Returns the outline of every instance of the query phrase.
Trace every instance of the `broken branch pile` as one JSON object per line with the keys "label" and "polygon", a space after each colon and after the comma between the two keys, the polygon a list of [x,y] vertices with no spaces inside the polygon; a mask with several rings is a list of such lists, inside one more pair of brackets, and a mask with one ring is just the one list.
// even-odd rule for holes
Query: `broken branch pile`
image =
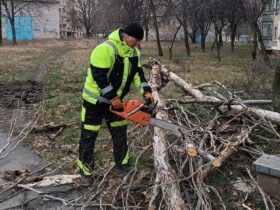
{"label": "broken branch pile", "polygon": [[[34,184],[16,182],[15,187],[37,194],[50,201],[59,201],[62,209],[80,208],[123,209],[194,209],[198,210],[225,209],[229,206],[232,207],[251,209],[250,196],[255,199],[260,191],[259,199],[263,200],[267,209],[275,209],[275,203],[262,191],[255,181],[252,189],[245,194],[239,193],[237,198],[229,204],[229,200],[224,200],[224,194],[232,189],[229,183],[222,183],[227,187],[221,188],[213,184],[219,180],[219,176],[231,174],[250,180],[254,180],[248,168],[257,157],[264,153],[262,145],[258,142],[264,142],[268,145],[273,144],[279,145],[280,135],[278,131],[280,123],[280,114],[263,109],[248,107],[252,105],[271,105],[271,100],[243,100],[218,80],[193,87],[191,83],[186,81],[154,59],[149,64],[151,71],[150,84],[153,90],[153,95],[158,104],[156,118],[172,122],[186,128],[180,135],[176,135],[159,128],[151,128],[136,126],[129,132],[130,146],[135,160],[134,169],[123,177],[118,178],[119,173],[115,173],[113,162],[107,163],[102,158],[102,165],[96,167],[94,184],[89,189],[83,189],[72,196],[67,198],[53,196],[48,190],[40,188],[40,183]],[[181,92],[173,85],[169,86],[168,81],[175,83],[182,91],[183,96],[179,98],[170,98],[173,92]],[[76,181],[70,180],[66,183],[73,183],[75,189],[79,189]],[[229,163],[239,156],[233,154],[240,154],[239,162]],[[0,186],[0,197],[7,190]],[[64,176],[59,176],[59,184],[63,183]],[[111,148],[107,145],[102,147],[102,151]],[[139,162],[144,160],[150,164],[145,165]],[[152,138],[153,152],[151,148],[150,135]],[[167,95],[168,90],[171,89],[172,93]],[[239,167],[243,172],[237,172]]]}
{"label": "broken branch pile", "polygon": [[[163,206],[168,209],[210,209],[214,208],[225,209],[225,205],[218,190],[204,183],[210,172],[224,164],[232,155],[238,152],[241,146],[246,147],[247,153],[256,155],[251,136],[260,129],[268,131],[273,137],[275,141],[279,141],[279,134],[276,130],[276,125],[280,125],[280,114],[266,110],[254,108],[250,108],[245,104],[270,104],[270,101],[256,100],[243,102],[238,96],[228,90],[227,87],[218,81],[200,85],[196,88],[162,65],[154,59],[150,64],[152,67],[152,77],[150,81],[155,99],[159,102],[157,118],[168,120],[188,128],[188,132],[182,133],[182,136],[178,138],[167,138],[165,131],[157,128],[154,129],[154,158],[156,173],[153,195],[148,208],[156,210],[156,206]],[[188,95],[186,100],[166,99],[161,99],[158,91],[162,88],[160,78],[173,82],[179,87]],[[191,104],[197,109],[197,105],[201,105],[202,112],[203,117],[199,116],[184,104]],[[215,85],[228,95],[226,96],[215,90]],[[214,194],[219,201],[218,204],[212,201]],[[155,197],[160,197],[159,203],[156,204]],[[202,94],[204,90],[213,95],[208,95]],[[202,121],[202,118],[208,118],[209,122]],[[173,190],[173,196],[169,195]],[[161,196],[155,195],[161,193]]]}

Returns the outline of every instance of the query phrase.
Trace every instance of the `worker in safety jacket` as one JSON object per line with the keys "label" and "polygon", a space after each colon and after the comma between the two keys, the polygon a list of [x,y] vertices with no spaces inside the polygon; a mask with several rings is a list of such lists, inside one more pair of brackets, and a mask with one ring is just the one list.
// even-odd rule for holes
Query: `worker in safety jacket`
{"label": "worker in safety jacket", "polygon": [[113,139],[113,150],[116,167],[122,170],[127,171],[131,169],[129,162],[129,152],[127,142],[127,121],[109,111],[110,104],[114,110],[123,110],[122,100],[128,92],[132,83],[138,90],[141,95],[148,101],[152,101],[153,97],[151,93],[151,89],[144,76],[140,61],[140,51],[136,47],[143,38],[144,32],[142,28],[134,22],[123,29],[118,29],[110,34],[108,40],[97,46],[90,55],[90,63],[83,91],[83,103],[81,115],[81,135],[79,149],[79,157],[77,163],[81,173],[81,185],[88,186],[93,182],[92,174],[94,167],[94,144],[104,118]]}

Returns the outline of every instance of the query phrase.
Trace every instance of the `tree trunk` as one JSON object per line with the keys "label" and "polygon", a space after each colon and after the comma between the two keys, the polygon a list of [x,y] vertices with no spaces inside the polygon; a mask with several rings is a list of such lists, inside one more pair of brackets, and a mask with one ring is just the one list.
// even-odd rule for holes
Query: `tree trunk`
{"label": "tree trunk", "polygon": [[253,43],[252,54],[252,58],[254,61],[257,57],[257,44],[258,46],[257,41],[257,35],[256,31],[254,31],[253,38]]}
{"label": "tree trunk", "polygon": [[189,45],[188,34],[187,23],[186,10],[187,4],[187,0],[183,0],[182,5],[182,19],[183,19],[182,23],[184,31],[184,40],[187,53],[187,56],[191,56],[191,50]]}
{"label": "tree trunk", "polygon": [[148,10],[149,11],[145,10],[144,22],[145,36],[145,40],[148,41],[149,39],[149,27],[150,13],[150,9],[151,11],[150,6]]}
{"label": "tree trunk", "polygon": [[275,69],[274,79],[273,86],[273,99],[274,111],[280,113],[280,63],[278,63],[277,67]]}
{"label": "tree trunk", "polygon": [[156,31],[156,35],[158,50],[159,56],[163,56],[163,53],[160,42],[160,38],[159,33],[157,19],[156,12],[154,7],[153,0],[150,0],[150,4],[153,15],[154,22],[154,26]]}
{"label": "tree trunk", "polygon": [[211,52],[213,50],[216,44],[216,42],[217,38],[215,37],[214,41],[211,47]]}
{"label": "tree trunk", "polygon": [[223,47],[223,40],[222,35],[222,31],[220,31],[219,34],[219,42],[220,48]]}
{"label": "tree trunk", "polygon": [[13,38],[13,45],[16,45],[17,40],[16,38],[16,34],[15,21],[15,17],[14,4],[14,0],[11,0],[11,16],[12,20],[11,18],[11,23]]}
{"label": "tree trunk", "polygon": [[[11,0],[10,4],[6,1],[2,1],[2,3],[5,8],[6,14],[7,14],[7,18],[8,18],[11,25],[12,33],[13,45],[16,45],[16,36],[15,21],[15,17],[14,4],[14,0]],[[10,6],[10,9],[9,7]]]}
{"label": "tree trunk", "polygon": [[206,37],[204,33],[202,33],[201,36],[201,46],[202,52],[205,52],[205,45]]}
{"label": "tree trunk", "polygon": [[264,61],[266,65],[271,66],[270,60],[267,54],[266,50],[262,37],[261,32],[259,26],[257,22],[255,22],[254,26],[256,30],[258,38],[258,40],[260,44],[263,57]]}
{"label": "tree trunk", "polygon": [[181,22],[177,29],[174,35],[173,36],[170,48],[169,49],[169,57],[171,60],[172,56],[172,51],[175,40],[179,30],[180,30],[181,26]]}
{"label": "tree trunk", "polygon": [[[157,181],[155,189],[160,186],[162,193],[163,198],[167,206],[167,209],[171,209],[186,210],[188,209],[187,204],[186,206],[180,190],[179,182],[174,180],[178,180],[176,173],[171,166],[169,160],[168,153],[166,152],[168,148],[165,137],[167,132],[163,129],[155,127],[154,130],[153,144],[154,154],[154,160],[155,168],[157,175]],[[168,120],[168,116],[162,108],[165,107],[164,101],[160,99],[158,91],[161,87],[161,77],[160,70],[158,65],[153,65],[152,72],[152,76],[150,82],[153,91],[153,95],[155,99],[158,103],[159,110],[156,115],[156,118],[161,119]],[[154,198],[150,203],[149,209],[154,209],[158,208],[154,205]],[[155,190],[156,193],[159,190]]]}
{"label": "tree trunk", "polygon": [[0,46],[4,45],[3,44],[2,29],[2,1],[0,0]]}
{"label": "tree trunk", "polygon": [[236,34],[237,26],[233,25],[232,27],[231,25],[231,32],[230,36],[231,38],[231,52],[234,53],[234,46],[235,38]]}
{"label": "tree trunk", "polygon": [[220,48],[220,44],[218,40],[218,33],[216,36],[216,47],[218,60],[221,61]]}
{"label": "tree trunk", "polygon": [[197,32],[193,30],[191,33],[193,34],[191,35],[190,36],[191,40],[193,44],[196,44],[196,34]]}

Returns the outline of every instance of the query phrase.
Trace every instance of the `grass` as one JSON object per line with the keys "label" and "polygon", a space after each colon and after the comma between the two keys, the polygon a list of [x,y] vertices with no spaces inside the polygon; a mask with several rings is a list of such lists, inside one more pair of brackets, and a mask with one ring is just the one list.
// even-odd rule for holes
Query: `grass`
{"label": "grass", "polygon": [[[35,150],[45,159],[51,162],[56,166],[61,165],[62,172],[69,173],[77,173],[76,163],[78,144],[79,140],[80,112],[82,99],[81,95],[83,85],[87,72],[91,50],[97,44],[96,40],[86,39],[63,41],[56,40],[35,42],[31,43],[20,43],[17,47],[5,46],[0,48],[0,71],[1,75],[0,80],[0,84],[34,79],[40,63],[49,56],[55,54],[55,58],[49,61],[48,66],[48,72],[42,81],[44,94],[43,108],[38,121],[38,125],[71,123],[64,131],[53,140],[48,138],[49,133],[31,133],[26,140],[25,143]],[[251,60],[250,53],[250,45],[246,44],[240,45],[236,45],[235,53],[231,53],[229,44],[226,42],[221,51],[222,61],[218,61],[215,50],[209,51],[210,43],[207,47],[206,52],[201,52],[199,45],[191,45],[192,53],[191,57],[187,57],[183,42],[176,42],[173,51],[173,58],[169,60],[168,49],[170,43],[162,42],[164,57],[158,57],[155,42],[142,43],[142,63],[146,63],[150,57],[154,57],[159,60],[178,75],[195,85],[215,80],[219,80],[235,90],[247,90],[245,85],[252,79],[251,90],[246,93],[248,97],[253,95],[255,99],[268,94],[253,94],[258,87],[269,89],[268,85],[272,77],[271,71],[258,60],[255,71],[251,70],[255,63]],[[97,153],[96,160],[97,165],[101,166],[113,160],[112,149],[112,144],[108,130],[103,125],[96,143],[96,149]],[[163,98],[181,98],[186,94],[170,82],[161,92]],[[221,174],[215,171],[209,178],[209,183],[218,187],[228,184],[228,174]],[[207,119],[211,118],[211,111],[204,108],[195,107],[191,105],[186,105],[188,111],[196,113],[202,122]],[[141,167],[151,168],[153,162],[152,158],[153,153],[150,149],[139,161]],[[224,199],[230,201],[233,196],[228,188],[224,190]],[[149,134],[147,134],[142,145],[147,145],[151,140]],[[126,98],[133,98],[138,97],[135,91]],[[135,158],[138,152],[136,147],[133,158]],[[278,61],[273,57],[273,64]],[[148,70],[144,70],[147,76],[149,74]],[[262,206],[261,202],[257,204]],[[68,149],[64,149],[66,145]]]}

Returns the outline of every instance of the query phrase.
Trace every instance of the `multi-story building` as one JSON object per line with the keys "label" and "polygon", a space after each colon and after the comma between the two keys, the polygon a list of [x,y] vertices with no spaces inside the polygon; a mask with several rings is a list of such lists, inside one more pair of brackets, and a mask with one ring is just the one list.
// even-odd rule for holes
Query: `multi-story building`
{"label": "multi-story building", "polygon": [[280,56],[280,32],[279,34],[280,26],[280,1],[278,0],[273,0],[274,11],[273,18],[272,38],[272,49],[273,53]]}
{"label": "multi-story building", "polygon": [[75,0],[60,0],[59,17],[60,37],[63,38],[73,38],[82,37],[84,34],[83,28],[79,22],[77,16],[77,10],[75,2]]}
{"label": "multi-story building", "polygon": [[280,0],[272,0],[270,4],[268,4],[266,9],[264,13],[260,19],[260,25],[263,39],[267,50],[271,50],[276,55],[280,56]]}
{"label": "multi-story building", "polygon": [[273,4],[272,2],[268,4],[267,3],[266,8],[263,14],[259,19],[261,32],[262,34],[262,39],[265,45],[267,51],[268,50],[272,50],[274,42],[272,41],[274,37],[273,38],[272,32],[274,15],[273,8]]}

